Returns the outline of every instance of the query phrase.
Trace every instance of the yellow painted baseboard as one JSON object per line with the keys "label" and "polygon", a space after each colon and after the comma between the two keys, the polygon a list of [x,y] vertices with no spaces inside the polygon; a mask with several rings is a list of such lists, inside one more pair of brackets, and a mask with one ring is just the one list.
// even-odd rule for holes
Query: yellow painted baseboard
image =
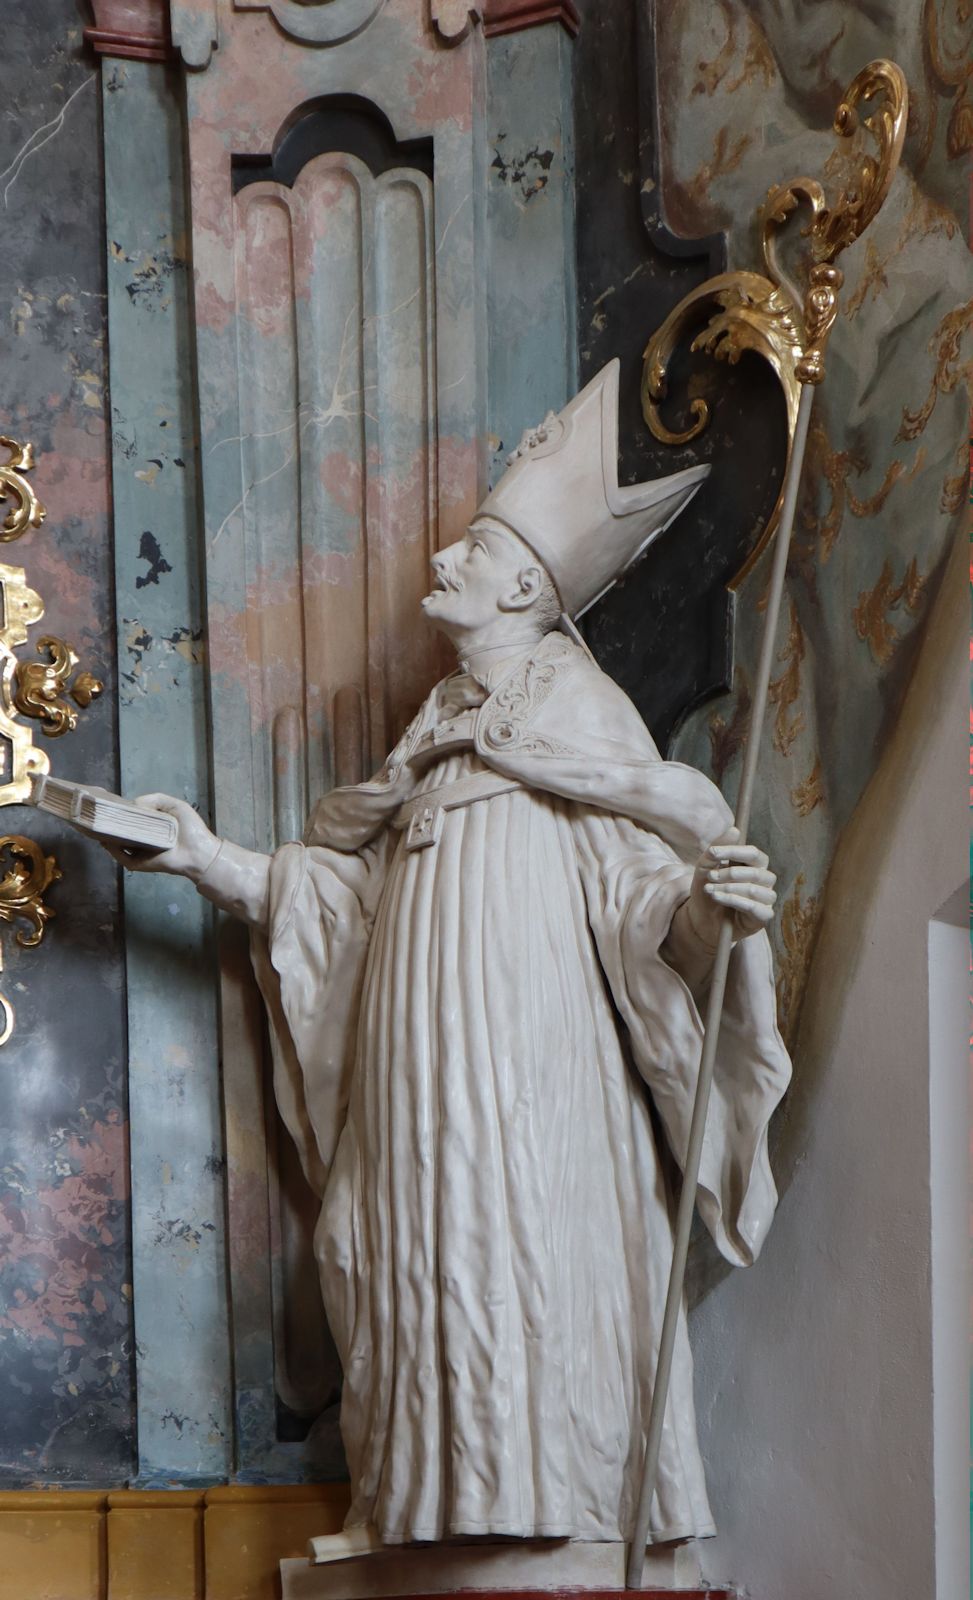
{"label": "yellow painted baseboard", "polygon": [[33,1490],[0,1492],[0,1600],[278,1600],[278,1563],[284,1557],[303,1556],[311,1536],[340,1530],[350,1501],[347,1484],[290,1487],[224,1487],[201,1492],[176,1490],[169,1492],[133,1490],[101,1492]]}

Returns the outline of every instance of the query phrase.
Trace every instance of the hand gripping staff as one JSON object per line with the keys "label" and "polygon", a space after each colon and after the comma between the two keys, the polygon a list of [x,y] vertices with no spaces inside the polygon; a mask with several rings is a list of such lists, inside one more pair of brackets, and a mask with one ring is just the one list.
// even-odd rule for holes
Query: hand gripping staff
{"label": "hand gripping staff", "polygon": [[[849,174],[834,205],[828,206],[821,184],[805,176],[771,190],[761,212],[764,255],[769,279],[750,273],[728,273],[704,286],[723,309],[694,344],[733,361],[746,347],[771,359],[797,407],[781,499],[764,626],[754,688],[750,739],[746,749],[735,818],[741,841],[746,843],[795,509],[815,388],[824,377],[824,349],[837,314],[837,297],[844,278],[834,259],[866,229],[885,200],[900,159],[907,115],[907,88],[900,67],[880,59],[865,67],[847,88],[834,118],[834,131],[851,139],[863,128],[878,145],[878,154],[852,152]],[[732,941],[729,917],[722,927],[715,955],[705,1021],[705,1034],[673,1239],[673,1253],[648,1426],[641,1489],[626,1575],[627,1588],[640,1589],[656,1480],[675,1341]],[[810,239],[812,259],[801,317],[800,298],[777,265],[773,233],[802,202],[813,212],[804,236]],[[664,358],[672,349],[671,331],[681,320],[678,307],[646,350],[649,402],[665,396]],[[861,101],[872,104],[871,114],[860,119],[857,108]],[[691,434],[698,433],[706,421],[703,409]]]}

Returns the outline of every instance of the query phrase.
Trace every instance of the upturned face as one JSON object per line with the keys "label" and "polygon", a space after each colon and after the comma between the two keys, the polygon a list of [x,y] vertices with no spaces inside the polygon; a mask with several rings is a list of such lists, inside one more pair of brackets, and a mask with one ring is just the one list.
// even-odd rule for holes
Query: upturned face
{"label": "upturned face", "polygon": [[431,562],[434,579],[434,588],[422,601],[423,611],[430,621],[447,633],[457,630],[470,633],[483,629],[496,621],[498,614],[517,608],[525,573],[540,571],[537,559],[516,535],[499,523],[486,517],[473,520],[463,538],[435,555]]}

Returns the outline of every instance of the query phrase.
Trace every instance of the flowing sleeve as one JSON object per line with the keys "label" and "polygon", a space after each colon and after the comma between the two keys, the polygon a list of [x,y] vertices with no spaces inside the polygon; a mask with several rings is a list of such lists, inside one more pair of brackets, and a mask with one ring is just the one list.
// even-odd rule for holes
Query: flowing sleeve
{"label": "flowing sleeve", "polygon": [[285,1124],[297,1146],[305,1175],[317,1194],[322,1196],[345,1118],[353,1069],[361,986],[371,925],[384,881],[389,839],[387,829],[363,849],[352,853],[287,843],[270,859],[269,912],[267,927],[251,930],[251,956],[270,1022],[276,1100]]}
{"label": "flowing sleeve", "polygon": [[[613,1001],[627,1029],[634,1063],[651,1093],[675,1159],[684,1166],[701,1055],[707,983],[693,993],[662,953],[674,912],[688,894],[693,871],[661,838],[636,823],[578,806],[574,826],[589,918]],[[777,1198],[767,1150],[768,1125],[790,1079],[790,1061],[777,1027],[771,951],[765,932],[737,942],[732,953],[697,1193],[699,1212],[722,1255],[733,1264],[749,1265],[756,1259],[773,1216]]]}

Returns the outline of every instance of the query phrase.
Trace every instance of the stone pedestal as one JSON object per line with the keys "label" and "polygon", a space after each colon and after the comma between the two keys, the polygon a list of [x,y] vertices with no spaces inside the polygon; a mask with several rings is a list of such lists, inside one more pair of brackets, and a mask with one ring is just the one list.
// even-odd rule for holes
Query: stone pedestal
{"label": "stone pedestal", "polygon": [[[534,1543],[509,1542],[394,1548],[344,1561],[317,1565],[298,1559],[281,1560],[282,1600],[389,1600],[393,1597],[447,1595],[462,1591],[616,1591],[625,1589],[625,1545],[552,1540]],[[700,1583],[700,1568],[695,1546],[691,1544],[648,1549],[641,1586],[647,1591],[694,1591]]]}

